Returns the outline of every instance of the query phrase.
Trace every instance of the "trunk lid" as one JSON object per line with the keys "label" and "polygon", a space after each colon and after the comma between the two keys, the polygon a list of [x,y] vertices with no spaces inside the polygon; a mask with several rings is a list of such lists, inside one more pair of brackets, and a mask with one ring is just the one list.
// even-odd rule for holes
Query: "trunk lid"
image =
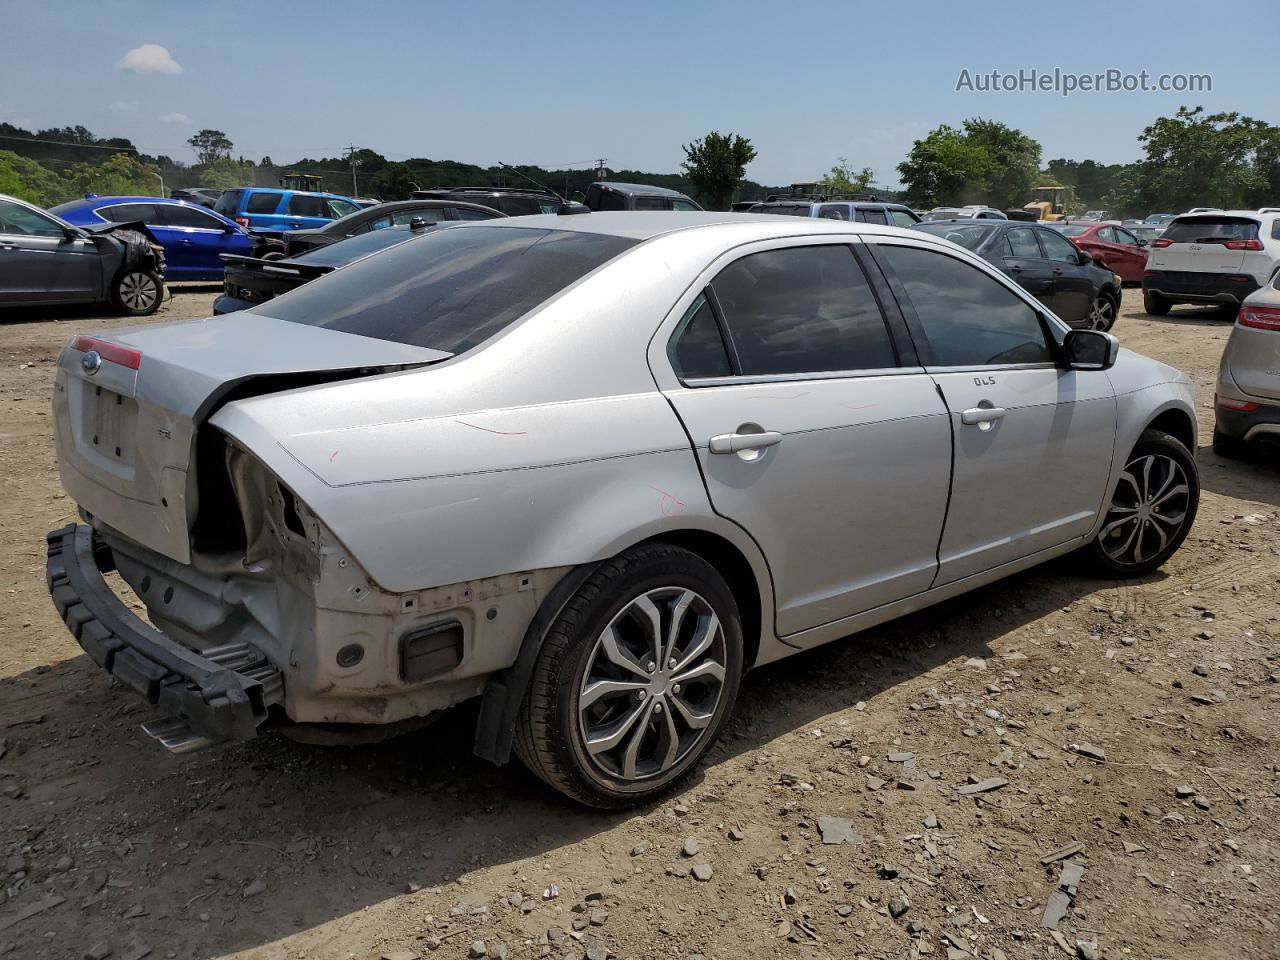
{"label": "trunk lid", "polygon": [[1257,240],[1259,221],[1239,216],[1215,214],[1175,218],[1160,238],[1150,247],[1147,269],[1173,271],[1220,273],[1239,272],[1244,264],[1246,251],[1238,248],[1240,241]]}
{"label": "trunk lid", "polygon": [[451,356],[446,352],[238,312],[222,317],[125,329],[102,337],[76,337],[61,354],[54,393],[55,430],[60,473],[65,490],[84,510],[135,541],[183,563],[190,562],[190,527],[197,509],[194,458],[196,430],[223,403],[235,397],[282,390],[321,381],[372,374],[438,362]]}

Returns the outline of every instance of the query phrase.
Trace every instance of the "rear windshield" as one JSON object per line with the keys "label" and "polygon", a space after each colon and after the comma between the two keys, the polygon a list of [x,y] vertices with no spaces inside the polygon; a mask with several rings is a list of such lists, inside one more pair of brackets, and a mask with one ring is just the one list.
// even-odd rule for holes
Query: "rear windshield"
{"label": "rear windshield", "polygon": [[638,243],[633,239],[570,231],[458,225],[434,231],[302,286],[248,312],[303,324],[459,354],[476,346],[607,261]]}
{"label": "rear windshield", "polygon": [[1237,217],[1217,216],[1199,216],[1192,218],[1179,219],[1170,223],[1163,234],[1163,238],[1178,243],[1224,243],[1228,241],[1258,239],[1258,222]]}
{"label": "rear windshield", "polygon": [[358,235],[332,244],[306,251],[291,259],[317,266],[341,267],[363,257],[424,234],[416,234],[406,227],[393,227]]}
{"label": "rear windshield", "polygon": [[956,243],[970,250],[976,250],[995,228],[990,225],[977,223],[969,224],[945,223],[920,223],[911,228],[937,236]]}
{"label": "rear windshield", "polygon": [[215,211],[227,217],[232,218],[237,214],[240,199],[242,195],[242,191],[238,190],[227,190],[220,195],[214,206]]}

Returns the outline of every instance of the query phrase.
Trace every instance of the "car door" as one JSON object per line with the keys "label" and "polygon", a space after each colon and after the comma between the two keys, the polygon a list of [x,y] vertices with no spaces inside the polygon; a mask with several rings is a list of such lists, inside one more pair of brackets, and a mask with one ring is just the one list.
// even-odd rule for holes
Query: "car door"
{"label": "car door", "polygon": [[671,338],[656,343],[650,362],[669,365],[679,380],[665,392],[691,438],[714,509],[746,530],[761,547],[773,573],[777,632],[786,637],[925,590],[935,576],[937,542],[945,512],[950,465],[950,419],[933,383],[911,353],[899,315],[887,321],[879,301],[890,299],[885,285],[879,298],[847,240],[828,238],[766,242],[736,250],[717,261],[691,290]]}
{"label": "car door", "polygon": [[1071,325],[1084,321],[1092,308],[1095,280],[1085,262],[1080,250],[1062,235],[1051,229],[1031,227],[1037,234],[1054,278],[1053,313]]}
{"label": "car door", "polygon": [[1072,371],[1056,365],[1057,347],[1050,324],[1025,297],[982,267],[947,251],[884,241],[873,245],[900,299],[923,359],[950,411],[954,442],[951,498],[939,551],[938,585],[953,582],[1088,535],[1103,504],[1116,433],[1116,402],[1110,380],[1103,371]]}
{"label": "car door", "polygon": [[[155,204],[156,218],[167,239],[161,241],[166,249],[166,274],[170,279],[219,280],[223,275],[223,263],[220,258],[221,254],[248,255],[252,252],[252,242],[239,230],[224,223],[199,207],[175,204]],[[180,257],[177,268],[170,258],[169,250],[177,250]]]}
{"label": "car door", "polygon": [[1014,227],[1003,232],[1003,255],[1002,262],[1004,271],[1029,293],[1051,310],[1055,310],[1055,275],[1038,242],[1035,231],[1029,227]]}
{"label": "car door", "polygon": [[99,252],[90,239],[70,235],[62,224],[27,205],[0,197],[0,303],[17,304],[84,302],[99,299],[102,292],[101,264]]}
{"label": "car door", "polygon": [[1117,227],[1114,230],[1116,257],[1112,268],[1125,282],[1140,283],[1145,269],[1148,256],[1145,246],[1141,244],[1136,236],[1123,228]]}

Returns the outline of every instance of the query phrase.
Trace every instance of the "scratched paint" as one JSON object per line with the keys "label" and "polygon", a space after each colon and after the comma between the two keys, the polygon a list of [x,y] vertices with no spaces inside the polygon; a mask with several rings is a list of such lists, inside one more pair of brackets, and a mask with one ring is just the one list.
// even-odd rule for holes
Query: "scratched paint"
{"label": "scratched paint", "polygon": [[455,422],[470,428],[497,435],[506,436],[523,436],[527,435],[527,431],[505,431],[485,427],[461,420],[455,420]]}

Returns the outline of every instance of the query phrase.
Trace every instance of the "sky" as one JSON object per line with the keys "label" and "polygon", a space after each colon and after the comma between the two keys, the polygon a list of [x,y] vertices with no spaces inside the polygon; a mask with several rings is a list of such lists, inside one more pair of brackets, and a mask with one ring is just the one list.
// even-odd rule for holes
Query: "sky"
{"label": "sky", "polygon": [[[963,3],[926,1],[827,4],[816,11],[754,0],[615,3],[491,1],[485,4],[400,0],[277,0],[271,4],[233,0],[0,0],[6,54],[0,59],[0,119],[29,129],[82,124],[100,136],[127,136],[145,152],[193,161],[186,139],[203,126],[223,130],[247,159],[335,156],[352,143],[399,161],[411,157],[590,168],[598,157],[614,168],[678,173],[684,144],[712,130],[744,134],[758,150],[747,177],[771,185],[816,179],[842,156],[857,168],[870,166],[879,184],[897,185],[896,166],[919,138],[938,125],[978,116],[1014,125],[1042,143],[1044,161],[1060,157],[1126,163],[1142,155],[1137,136],[1148,123],[1186,103],[1280,123],[1280,78],[1270,45],[1280,33],[1280,1],[1237,0],[1219,7],[1208,0],[1153,0]],[[979,74],[1056,69],[1079,75],[1108,71],[1211,75],[1212,92],[1074,92],[956,90],[965,69],[976,88]]]}

